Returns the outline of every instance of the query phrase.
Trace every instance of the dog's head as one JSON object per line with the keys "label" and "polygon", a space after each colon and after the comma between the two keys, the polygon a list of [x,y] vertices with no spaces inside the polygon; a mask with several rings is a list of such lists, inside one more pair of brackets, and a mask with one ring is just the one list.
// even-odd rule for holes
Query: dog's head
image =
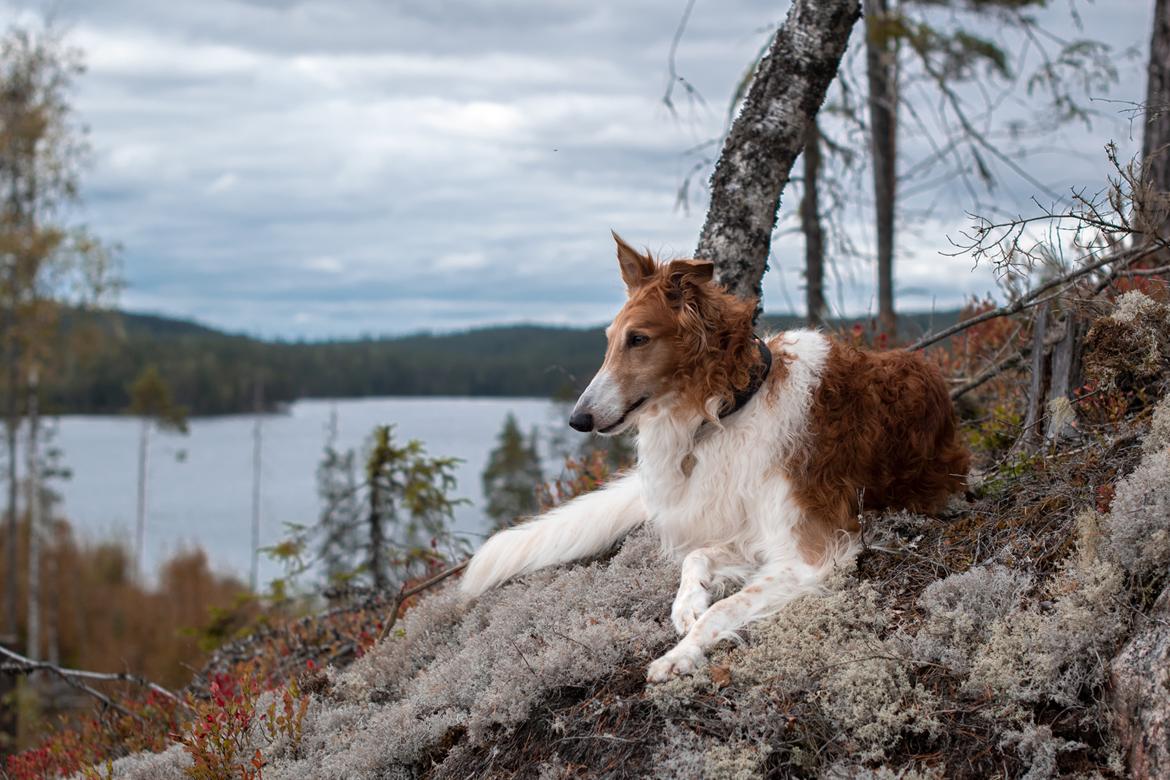
{"label": "dog's head", "polygon": [[755,302],[732,297],[713,281],[714,264],[698,260],[676,260],[660,264],[645,253],[640,253],[614,234],[620,270],[629,298],[606,331],[608,345],[602,367],[576,403],[569,424],[578,431],[615,435],[633,427],[640,412],[655,401],[668,401],[693,408],[709,418],[716,414],[720,403],[734,397],[735,389],[746,386],[753,361],[752,324]]}

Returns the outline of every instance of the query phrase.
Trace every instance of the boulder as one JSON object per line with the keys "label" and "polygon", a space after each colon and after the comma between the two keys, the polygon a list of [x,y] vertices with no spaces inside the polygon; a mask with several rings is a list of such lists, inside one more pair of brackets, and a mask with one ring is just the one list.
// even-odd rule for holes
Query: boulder
{"label": "boulder", "polygon": [[1170,587],[1162,592],[1148,616],[1139,620],[1136,630],[1111,664],[1112,701],[1117,720],[1117,729],[1131,778],[1170,778]]}

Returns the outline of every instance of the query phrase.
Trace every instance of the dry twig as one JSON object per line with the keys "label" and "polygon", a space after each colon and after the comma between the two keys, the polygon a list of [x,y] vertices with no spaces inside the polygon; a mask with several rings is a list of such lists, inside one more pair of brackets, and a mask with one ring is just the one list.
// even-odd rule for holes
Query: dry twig
{"label": "dry twig", "polygon": [[73,687],[95,698],[105,706],[142,721],[141,717],[118,704],[105,694],[86,684],[81,680],[90,680],[106,682],[127,682],[143,687],[174,702],[182,707],[190,709],[186,702],[169,690],[140,676],[127,673],[107,673],[65,668],[47,662],[37,661],[0,646],[0,654],[5,660],[0,666],[0,673],[27,675],[43,671],[54,675]]}
{"label": "dry twig", "polygon": [[[1016,314],[1027,309],[1058,297],[1071,282],[1112,263],[1123,263],[1127,266],[1162,250],[1162,246],[1158,245],[1139,250],[1131,249],[1108,255],[1093,262],[1085,264],[1030,291],[1013,302],[958,323],[937,333],[925,335],[906,350],[917,351],[984,322],[1002,317]],[[1059,290],[1053,296],[1041,297],[1055,289]]]}
{"label": "dry twig", "polygon": [[389,617],[385,622],[379,637],[379,642],[386,637],[397,621],[402,604],[408,599],[438,584],[453,575],[463,570],[471,560],[467,559],[440,572],[428,579],[409,588],[401,589],[392,606]]}
{"label": "dry twig", "polygon": [[950,396],[952,400],[956,400],[971,391],[981,386],[1005,371],[1015,368],[1022,362],[1024,356],[1023,352],[1017,352],[993,365],[969,381],[951,391]]}

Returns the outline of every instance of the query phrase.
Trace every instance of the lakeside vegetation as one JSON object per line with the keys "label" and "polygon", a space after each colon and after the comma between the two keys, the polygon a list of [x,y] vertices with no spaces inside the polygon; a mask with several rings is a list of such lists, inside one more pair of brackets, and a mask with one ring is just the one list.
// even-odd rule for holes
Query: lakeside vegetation
{"label": "lakeside vegetation", "polygon": [[[540,325],[498,326],[445,334],[428,334],[335,341],[270,341],[220,331],[189,321],[152,315],[106,311],[75,312],[62,323],[61,338],[66,340],[81,331],[88,334],[89,349],[65,366],[45,394],[49,410],[56,413],[121,413],[130,405],[129,387],[145,366],[155,366],[173,393],[176,402],[197,416],[254,411],[259,396],[268,410],[299,399],[386,396],[488,396],[555,397],[571,395],[586,383],[600,363],[605,343],[603,326],[575,328]],[[955,323],[958,311],[902,315],[900,326],[905,340]],[[800,317],[763,316],[760,332],[804,326]],[[873,329],[871,319],[830,320],[830,330]]]}

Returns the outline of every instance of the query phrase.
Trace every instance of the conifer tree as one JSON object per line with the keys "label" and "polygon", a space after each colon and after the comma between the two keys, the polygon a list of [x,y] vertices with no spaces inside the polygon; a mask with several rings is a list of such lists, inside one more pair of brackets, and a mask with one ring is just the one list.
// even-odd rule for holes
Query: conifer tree
{"label": "conifer tree", "polygon": [[501,529],[513,524],[517,519],[534,514],[538,509],[536,494],[537,487],[543,482],[543,474],[537,449],[537,433],[535,428],[526,440],[521,431],[514,416],[509,412],[497,440],[497,446],[491,453],[482,475],[483,491],[486,502],[485,512],[493,520],[493,529]]}

